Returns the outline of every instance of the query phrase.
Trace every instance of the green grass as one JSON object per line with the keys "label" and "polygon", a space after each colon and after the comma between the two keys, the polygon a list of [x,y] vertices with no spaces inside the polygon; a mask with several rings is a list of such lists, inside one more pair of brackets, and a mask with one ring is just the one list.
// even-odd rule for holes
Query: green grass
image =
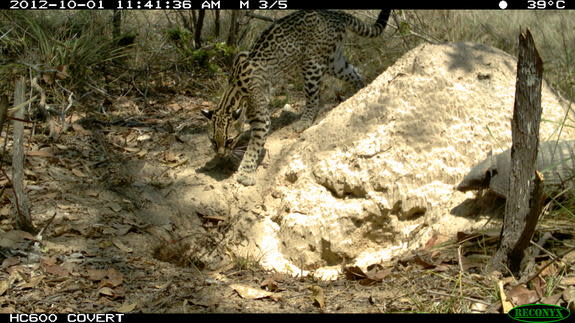
{"label": "green grass", "polygon": [[416,11],[404,12],[405,21],[417,32],[435,39],[452,42],[467,41],[476,42],[496,47],[516,56],[519,32],[526,28],[530,29],[544,63],[544,77],[555,88],[572,101],[575,97],[574,87],[575,83],[575,34],[564,31],[575,29],[575,13],[566,11],[491,11],[477,10],[475,11]]}
{"label": "green grass", "polygon": [[[48,12],[13,11],[0,13],[0,33],[5,35],[0,40],[0,49],[8,64],[3,64],[0,68],[2,87],[3,91],[9,91],[14,78],[18,75],[37,77],[44,82],[43,86],[50,97],[49,102],[64,102],[70,91],[75,92],[78,97],[85,83],[100,72],[104,71],[108,63],[116,61],[128,54],[122,48],[116,45],[115,41],[106,31],[107,18],[105,14],[85,11],[74,14],[57,15],[53,12]],[[56,73],[62,70],[66,73]]]}

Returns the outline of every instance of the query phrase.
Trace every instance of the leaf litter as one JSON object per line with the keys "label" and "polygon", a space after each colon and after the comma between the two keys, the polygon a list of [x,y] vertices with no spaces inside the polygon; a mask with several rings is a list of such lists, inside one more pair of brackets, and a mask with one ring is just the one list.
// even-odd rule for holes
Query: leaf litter
{"label": "leaf litter", "polygon": [[[110,118],[105,120],[77,112],[71,118],[76,122],[54,142],[39,135],[30,138],[26,150],[28,164],[25,174],[34,194],[30,194],[33,220],[42,226],[53,213],[58,214],[41,241],[31,234],[15,230],[9,219],[14,211],[10,205],[9,189],[4,191],[0,206],[0,255],[2,262],[0,270],[0,312],[71,312],[256,312],[401,312],[405,311],[432,312],[505,312],[512,306],[540,301],[563,306],[574,299],[574,280],[569,268],[575,258],[575,251],[564,257],[564,262],[554,262],[542,256],[538,263],[538,269],[550,263],[539,275],[540,279],[518,285],[512,281],[494,281],[480,273],[486,262],[482,255],[493,253],[497,238],[494,233],[459,233],[455,239],[434,235],[419,253],[367,268],[341,266],[342,278],[333,282],[318,281],[310,277],[288,277],[241,264],[232,264],[209,277],[202,269],[202,261],[191,252],[194,247],[185,238],[171,235],[175,224],[162,224],[144,216],[144,210],[164,201],[158,197],[152,202],[146,196],[164,196],[178,190],[178,171],[182,165],[194,163],[190,148],[204,143],[203,120],[197,115],[205,100],[181,96],[167,96],[149,108],[149,115],[142,117],[138,109],[142,99],[127,97],[117,101]],[[190,227],[191,234],[206,235],[215,234],[231,220],[219,214],[203,214],[203,210],[167,209],[184,216],[197,217],[198,227]],[[167,123],[186,125],[192,134],[175,133]],[[35,260],[29,257],[35,244],[39,245],[40,257]],[[547,285],[555,277],[561,277],[558,281],[562,289]],[[572,233],[567,231],[565,242],[573,241]],[[206,220],[214,225],[200,225]],[[184,143],[181,138],[193,138]]]}

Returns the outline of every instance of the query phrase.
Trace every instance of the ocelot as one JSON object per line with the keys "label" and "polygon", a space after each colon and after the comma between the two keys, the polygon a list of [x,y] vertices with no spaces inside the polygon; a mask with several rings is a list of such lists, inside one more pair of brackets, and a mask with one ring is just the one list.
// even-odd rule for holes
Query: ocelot
{"label": "ocelot", "polygon": [[383,32],[391,11],[382,9],[374,25],[368,25],[357,18],[345,12],[326,10],[304,10],[295,12],[276,21],[263,32],[248,52],[239,52],[235,59],[228,85],[215,110],[202,110],[203,115],[209,119],[208,136],[217,155],[221,157],[240,153],[238,143],[245,121],[250,125],[249,141],[236,175],[236,180],[246,186],[255,184],[255,172],[260,152],[263,148],[270,125],[270,114],[268,110],[267,97],[271,83],[295,70],[303,73],[306,106],[299,121],[295,125],[295,130],[301,132],[311,125],[316,115],[319,103],[319,90],[322,77],[326,74],[330,74],[340,79],[351,83],[358,90],[365,85],[362,77],[354,66],[349,63],[343,53],[343,41],[347,28],[363,37],[376,37]]}

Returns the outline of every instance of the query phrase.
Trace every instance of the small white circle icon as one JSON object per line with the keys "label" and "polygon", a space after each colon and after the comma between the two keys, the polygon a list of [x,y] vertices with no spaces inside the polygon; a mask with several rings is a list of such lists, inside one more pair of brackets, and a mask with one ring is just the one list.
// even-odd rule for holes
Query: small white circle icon
{"label": "small white circle icon", "polygon": [[500,9],[506,9],[508,5],[506,1],[503,0],[499,2],[499,5]]}

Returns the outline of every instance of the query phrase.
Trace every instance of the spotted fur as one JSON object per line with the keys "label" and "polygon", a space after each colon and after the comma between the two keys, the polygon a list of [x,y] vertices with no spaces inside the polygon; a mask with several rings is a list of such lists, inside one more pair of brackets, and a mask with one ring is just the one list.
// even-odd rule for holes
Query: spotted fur
{"label": "spotted fur", "polygon": [[217,155],[222,156],[234,154],[245,122],[250,126],[250,139],[236,175],[237,181],[245,185],[255,185],[255,172],[259,155],[264,145],[270,126],[270,118],[268,108],[268,93],[272,82],[295,70],[303,73],[306,107],[299,121],[295,126],[296,131],[301,132],[311,125],[317,113],[320,83],[326,73],[353,84],[358,90],[364,86],[364,80],[355,67],[348,62],[343,53],[343,41],[347,28],[364,37],[377,37],[383,32],[390,14],[390,10],[381,10],[375,25],[369,25],[349,14],[340,11],[322,10],[306,10],[293,13],[278,20],[261,34],[249,52],[242,52],[237,55],[227,87],[215,111],[201,111],[209,120],[208,134]]}

